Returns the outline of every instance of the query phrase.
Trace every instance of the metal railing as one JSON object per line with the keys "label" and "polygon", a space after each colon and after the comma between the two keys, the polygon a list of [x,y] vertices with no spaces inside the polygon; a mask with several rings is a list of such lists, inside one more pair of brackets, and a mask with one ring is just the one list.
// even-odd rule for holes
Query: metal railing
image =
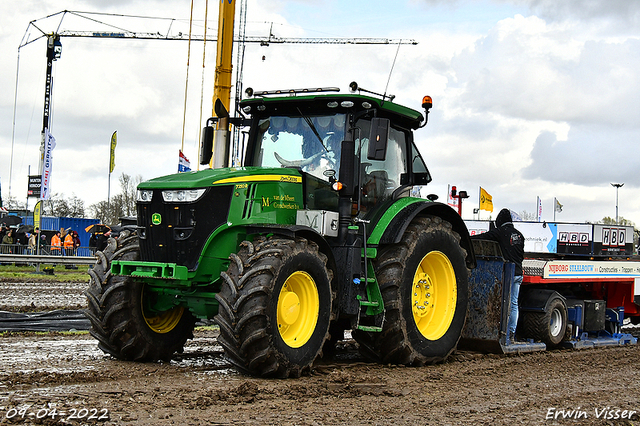
{"label": "metal railing", "polygon": [[12,254],[35,255],[41,255],[70,256],[93,257],[95,250],[95,248],[81,246],[71,250],[66,249],[63,247],[56,247],[49,245],[41,245],[37,248],[33,248],[27,245],[15,244],[0,244],[0,254]]}
{"label": "metal railing", "polygon": [[62,247],[55,247],[48,245],[43,245],[39,247],[39,253],[37,250],[24,245],[14,244],[10,245],[6,244],[0,244],[0,263],[51,264],[94,264],[96,260],[94,256],[95,249],[87,247],[79,247],[73,251],[73,249],[67,250]]}

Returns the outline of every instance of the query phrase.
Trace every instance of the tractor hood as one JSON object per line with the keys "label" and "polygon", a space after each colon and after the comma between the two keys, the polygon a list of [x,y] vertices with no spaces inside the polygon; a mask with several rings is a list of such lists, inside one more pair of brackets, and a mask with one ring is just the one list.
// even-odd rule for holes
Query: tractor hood
{"label": "tractor hood", "polygon": [[301,182],[302,178],[301,172],[293,168],[238,167],[231,168],[213,169],[208,169],[200,171],[174,174],[156,178],[143,182],[138,185],[138,189],[189,189],[204,188],[216,185],[224,185],[263,181],[284,182]]}

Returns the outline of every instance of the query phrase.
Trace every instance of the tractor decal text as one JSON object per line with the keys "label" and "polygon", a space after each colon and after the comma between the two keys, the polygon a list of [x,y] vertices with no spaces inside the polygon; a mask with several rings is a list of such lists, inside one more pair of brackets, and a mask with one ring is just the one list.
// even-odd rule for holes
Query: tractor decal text
{"label": "tractor decal text", "polygon": [[245,183],[254,182],[279,182],[298,183],[302,183],[302,179],[300,176],[280,175],[250,175],[248,176],[240,176],[218,180],[213,182],[213,184]]}
{"label": "tractor decal text", "polygon": [[296,201],[294,197],[287,195],[274,195],[274,197],[273,197],[275,201],[294,202]]}
{"label": "tractor decal text", "polygon": [[285,182],[300,183],[302,179],[300,178],[302,177],[292,176],[280,176],[280,182]]}
{"label": "tractor decal text", "polygon": [[279,209],[283,209],[298,210],[299,208],[298,204],[294,203],[290,203],[274,202],[273,205],[273,207]]}

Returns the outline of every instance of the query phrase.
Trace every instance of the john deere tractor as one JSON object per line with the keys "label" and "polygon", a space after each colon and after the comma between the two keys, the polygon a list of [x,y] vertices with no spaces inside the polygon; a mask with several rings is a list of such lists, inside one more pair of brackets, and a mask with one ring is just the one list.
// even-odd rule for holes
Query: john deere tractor
{"label": "john deere tractor", "polygon": [[[391,98],[351,86],[358,93],[341,94],[334,88],[250,93],[239,105],[238,117],[231,117],[220,107],[204,128],[202,165],[211,162],[214,123],[222,119],[241,130],[237,149],[231,151],[225,139],[216,137],[214,168],[156,178],[138,185],[137,226],[112,240],[98,258],[86,293],[93,334],[102,350],[119,359],[141,361],[169,360],[184,347],[197,319],[214,319],[220,329],[219,341],[228,359],[241,371],[255,376],[296,377],[310,369],[317,357],[327,354],[348,329],[365,357],[385,363],[420,365],[442,361],[455,349],[466,319],[469,269],[476,265],[466,226],[454,210],[431,197],[417,198],[416,189],[432,180],[414,141],[414,131],[425,125],[432,99],[424,97],[425,114],[393,103]],[[243,166],[227,168],[230,156]]]}

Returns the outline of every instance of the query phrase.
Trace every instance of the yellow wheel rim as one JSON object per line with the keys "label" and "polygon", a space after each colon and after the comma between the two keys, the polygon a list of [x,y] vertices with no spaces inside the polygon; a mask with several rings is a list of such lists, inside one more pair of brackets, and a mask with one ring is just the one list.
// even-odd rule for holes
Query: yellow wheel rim
{"label": "yellow wheel rim", "polygon": [[[163,334],[170,332],[178,325],[184,312],[184,307],[180,307],[178,306],[169,310],[148,315],[144,308],[144,302],[142,302],[142,313],[145,321],[149,328],[156,333]],[[144,296],[141,300],[144,301]]]}
{"label": "yellow wheel rim", "polygon": [[457,289],[455,273],[451,262],[443,252],[433,251],[423,257],[416,271],[413,281],[411,302],[414,321],[421,334],[427,339],[436,340],[444,336],[451,324],[454,316],[457,300]]}
{"label": "yellow wheel rim", "polygon": [[293,348],[298,348],[306,344],[313,334],[317,324],[319,313],[319,297],[317,287],[312,277],[307,273],[303,271],[296,271],[287,278],[278,296],[277,305],[277,320],[278,330],[284,342],[289,346]]}

